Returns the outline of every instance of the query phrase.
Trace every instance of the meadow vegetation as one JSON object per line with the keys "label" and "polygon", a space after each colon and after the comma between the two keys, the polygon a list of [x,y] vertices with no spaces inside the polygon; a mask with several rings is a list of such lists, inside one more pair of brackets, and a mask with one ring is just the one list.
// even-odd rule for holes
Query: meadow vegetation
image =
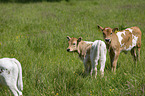
{"label": "meadow vegetation", "polygon": [[[141,96],[145,95],[145,62],[144,64],[145,56],[144,52],[145,50],[145,42],[144,37],[145,27],[145,0],[77,0],[71,0],[68,2],[64,1],[58,2],[50,2],[28,3],[0,3],[0,58],[9,57],[18,59],[21,63],[23,71],[23,80],[24,86],[23,95],[26,96],[92,96],[97,96],[105,95],[109,96],[128,95],[134,96],[135,95]],[[129,51],[128,54],[121,53],[119,57],[116,74],[111,73],[111,67],[108,52],[107,54],[107,58],[104,77],[102,79],[98,71],[97,79],[93,78],[90,76],[84,76],[83,73],[84,69],[83,62],[79,59],[77,53],[68,53],[66,50],[68,46],[67,36],[74,37],[82,37],[83,39],[88,41],[103,40],[103,36],[101,32],[99,32],[97,28],[97,23],[103,27],[109,26],[109,27],[113,28],[117,27],[121,30],[127,27],[137,26],[142,30],[142,35],[141,60],[135,65]],[[10,96],[12,95],[8,88],[0,88],[0,96]]]}

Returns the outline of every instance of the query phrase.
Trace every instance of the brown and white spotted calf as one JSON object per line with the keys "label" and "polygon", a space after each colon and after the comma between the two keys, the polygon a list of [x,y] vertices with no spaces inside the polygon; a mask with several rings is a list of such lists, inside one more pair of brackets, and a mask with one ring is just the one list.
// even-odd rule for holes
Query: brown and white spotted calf
{"label": "brown and white spotted calf", "polygon": [[[104,28],[98,25],[98,29],[99,29],[103,32],[103,36],[108,50],[109,52],[112,70],[113,71],[115,72],[116,70],[117,62],[120,52],[125,51],[123,52],[130,51],[131,51],[131,55],[132,55],[135,62],[136,64],[137,62],[137,60],[140,59],[140,55],[141,43],[141,30],[137,27],[136,26],[134,27],[128,28],[124,30],[120,31],[118,31],[118,28],[111,29],[110,27],[106,27]],[[136,51],[137,48],[137,53]]]}
{"label": "brown and white spotted calf", "polygon": [[106,46],[104,42],[100,40],[97,40],[93,42],[85,41],[81,40],[83,39],[81,38],[78,39],[73,37],[71,39],[68,35],[67,37],[69,45],[69,47],[67,49],[68,52],[76,52],[80,55],[79,56],[83,62],[84,64],[85,70],[85,74],[86,74],[90,73],[92,77],[92,74],[95,70],[95,77],[96,79],[97,71],[98,60],[100,60],[101,67],[100,70],[102,76],[104,75],[104,71],[106,59],[106,55],[107,51]]}

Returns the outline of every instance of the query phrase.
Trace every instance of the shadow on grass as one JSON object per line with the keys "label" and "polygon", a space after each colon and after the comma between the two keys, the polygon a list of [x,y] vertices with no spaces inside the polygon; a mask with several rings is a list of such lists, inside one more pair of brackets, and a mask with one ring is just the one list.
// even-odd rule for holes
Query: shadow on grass
{"label": "shadow on grass", "polygon": [[[82,76],[80,77],[85,78],[92,75],[88,74],[85,74],[84,71],[80,70],[80,68],[76,69],[76,70],[74,74],[77,75]],[[105,71],[113,72],[112,71],[110,62],[106,62],[104,70],[104,74],[106,74]],[[100,61],[97,67],[97,76],[100,76],[101,75],[100,70]],[[120,62],[118,62],[118,64],[116,68],[117,70],[120,66]],[[93,72],[93,78],[95,74]]]}
{"label": "shadow on grass", "polygon": [[81,76],[83,78],[87,77],[88,75],[84,73],[84,72],[79,69],[77,69],[74,74],[75,75]]}

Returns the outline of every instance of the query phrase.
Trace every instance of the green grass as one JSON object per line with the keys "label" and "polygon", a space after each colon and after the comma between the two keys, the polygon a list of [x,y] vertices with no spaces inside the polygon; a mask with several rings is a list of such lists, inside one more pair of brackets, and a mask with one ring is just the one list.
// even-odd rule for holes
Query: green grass
{"label": "green grass", "polygon": [[[145,22],[145,1],[143,0],[94,0],[92,1],[86,0],[82,1],[58,2],[26,3],[25,4],[19,3],[1,3],[0,6],[0,51],[0,57],[10,57],[18,59],[21,63],[23,70],[23,81],[24,85],[23,96],[52,96],[56,95],[63,96],[89,96],[91,95],[96,96],[105,95],[109,96],[140,95],[145,95],[145,63],[144,65],[145,55],[144,53],[145,49],[145,38],[144,34],[145,30],[144,26]],[[137,26],[141,29],[142,33],[142,38],[141,59],[138,63],[136,68],[129,51],[127,55],[123,53],[120,54],[118,62],[116,74],[111,73],[111,67],[109,59],[109,55],[107,53],[107,58],[105,70],[105,76],[101,78],[98,71],[97,79],[93,78],[89,76],[83,76],[84,67],[82,62],[78,58],[78,54],[72,53],[68,53],[66,50],[68,46],[66,37],[68,36],[77,38],[82,36],[83,40],[93,41],[97,39],[103,40],[102,33],[97,30],[97,23],[103,27],[108,26],[112,28],[117,27],[121,29],[125,27]],[[7,96],[11,95],[10,91],[5,88],[0,88],[0,96]]]}

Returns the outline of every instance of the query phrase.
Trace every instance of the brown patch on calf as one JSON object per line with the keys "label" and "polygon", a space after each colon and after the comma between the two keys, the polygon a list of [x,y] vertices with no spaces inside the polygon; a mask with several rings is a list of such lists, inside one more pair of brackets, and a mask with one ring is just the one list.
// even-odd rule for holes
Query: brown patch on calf
{"label": "brown patch on calf", "polygon": [[84,58],[86,55],[86,53],[89,53],[90,55],[90,49],[92,45],[90,44],[85,43],[87,42],[82,41],[80,43],[79,41],[78,48],[78,52],[80,55],[80,56]]}
{"label": "brown patch on calf", "polygon": [[121,44],[123,44],[125,45],[121,47],[123,47],[123,50],[125,46],[127,50],[131,44],[132,47],[132,41],[133,37],[132,39],[132,33],[128,30],[126,30],[125,35],[123,34],[121,35],[123,39],[121,42]]}
{"label": "brown patch on calf", "polygon": [[132,30],[133,28],[133,35],[137,36],[138,37],[137,46],[139,49],[141,46],[141,34],[142,36],[141,31],[138,27],[134,26],[136,27],[131,27]]}

